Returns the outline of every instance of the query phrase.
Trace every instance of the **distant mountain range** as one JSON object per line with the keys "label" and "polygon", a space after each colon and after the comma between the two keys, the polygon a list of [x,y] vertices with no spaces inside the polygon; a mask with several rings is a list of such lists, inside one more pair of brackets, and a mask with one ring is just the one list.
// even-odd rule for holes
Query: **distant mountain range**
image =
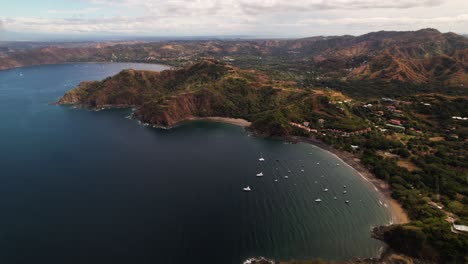
{"label": "distant mountain range", "polygon": [[264,40],[183,40],[148,42],[144,41],[134,42],[96,42],[78,45],[71,43],[52,44],[48,46],[18,51],[11,47],[5,48],[0,45],[1,69],[30,65],[72,62],[99,61],[113,61],[163,63],[178,66],[194,63],[205,57],[226,61],[244,68],[258,68],[270,71],[277,69],[295,71],[302,75],[307,72],[317,80],[338,80],[342,81],[365,80],[375,80],[386,82],[399,82],[417,84],[434,83],[451,86],[468,86],[468,39],[454,33],[442,33],[434,29],[421,29],[423,30],[402,32],[386,31],[375,32],[356,37],[350,36],[315,37],[291,40],[268,39]]}

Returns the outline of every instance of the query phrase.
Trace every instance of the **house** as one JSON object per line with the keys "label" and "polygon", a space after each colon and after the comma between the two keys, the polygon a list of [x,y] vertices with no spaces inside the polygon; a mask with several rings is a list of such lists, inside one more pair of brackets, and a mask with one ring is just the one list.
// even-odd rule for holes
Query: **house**
{"label": "house", "polygon": [[386,124],[386,128],[387,127],[400,132],[405,132],[405,127],[391,124]]}
{"label": "house", "polygon": [[382,116],[384,115],[384,112],[382,111],[377,111],[377,115]]}
{"label": "house", "polygon": [[467,232],[468,232],[468,226],[462,225],[456,225],[454,224],[453,226],[456,231]]}
{"label": "house", "polygon": [[323,125],[323,124],[325,120],[323,119],[318,119],[318,123],[322,125]]}
{"label": "house", "polygon": [[382,97],[382,99],[381,97],[382,101],[390,103],[393,103],[397,101],[395,100],[390,98]]}
{"label": "house", "polygon": [[396,110],[396,107],[394,106],[387,106],[386,109],[390,111],[392,111]]}
{"label": "house", "polygon": [[393,115],[396,116],[400,117],[403,116],[403,111],[396,109],[398,110],[394,110],[393,112]]}
{"label": "house", "polygon": [[401,125],[401,121],[397,119],[390,119],[389,122],[390,123],[394,125]]}
{"label": "house", "polygon": [[354,151],[355,150],[359,149],[359,146],[353,145],[351,145],[351,147]]}
{"label": "house", "polygon": [[303,122],[303,125],[307,127],[308,127],[310,123],[308,122]]}

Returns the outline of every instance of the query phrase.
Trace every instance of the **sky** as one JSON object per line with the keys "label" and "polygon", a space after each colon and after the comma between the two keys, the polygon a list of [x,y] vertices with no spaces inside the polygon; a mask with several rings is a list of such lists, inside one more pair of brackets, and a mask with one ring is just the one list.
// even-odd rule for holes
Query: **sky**
{"label": "sky", "polygon": [[468,33],[468,0],[253,0],[15,0],[0,0],[0,32],[17,32],[27,34],[47,34],[80,36],[97,35],[160,36],[227,36],[278,37],[302,37],[322,35],[358,35],[373,31],[388,30],[415,30],[423,28],[435,28],[442,32]]}

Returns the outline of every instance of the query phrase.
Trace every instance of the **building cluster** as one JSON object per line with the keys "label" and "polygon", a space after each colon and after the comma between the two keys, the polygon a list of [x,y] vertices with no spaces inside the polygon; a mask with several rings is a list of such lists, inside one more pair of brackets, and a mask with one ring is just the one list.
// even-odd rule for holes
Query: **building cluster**
{"label": "building cluster", "polygon": [[302,129],[310,133],[318,133],[318,130],[309,128],[309,126],[308,128],[309,122],[305,122],[303,123],[308,125],[307,126],[300,124],[292,122],[290,122],[290,126],[291,125],[298,128]]}

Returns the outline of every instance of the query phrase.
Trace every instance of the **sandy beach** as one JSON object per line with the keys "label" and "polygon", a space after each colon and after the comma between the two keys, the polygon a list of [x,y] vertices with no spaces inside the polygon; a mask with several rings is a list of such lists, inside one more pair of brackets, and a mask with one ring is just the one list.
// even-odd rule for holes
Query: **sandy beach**
{"label": "sandy beach", "polygon": [[391,189],[389,184],[383,180],[379,179],[362,165],[359,159],[355,157],[352,153],[347,152],[338,150],[318,140],[311,138],[294,138],[300,141],[306,142],[325,150],[328,151],[357,171],[369,184],[371,188],[372,187],[379,192],[382,196],[384,204],[386,204],[390,211],[392,216],[391,224],[403,224],[409,222],[409,218],[407,214],[402,207],[396,200],[391,197]]}
{"label": "sandy beach", "polygon": [[199,120],[218,122],[223,123],[236,125],[244,127],[247,127],[251,125],[251,122],[248,121],[244,119],[236,118],[216,117],[192,117],[186,120],[194,121]]}
{"label": "sandy beach", "polygon": [[[391,197],[391,189],[389,184],[383,180],[379,179],[362,165],[359,159],[355,157],[352,153],[338,150],[316,139],[312,138],[292,137],[296,141],[302,141],[314,145],[335,155],[339,159],[354,169],[369,183],[369,187],[374,189],[381,195],[382,201],[390,211],[392,219],[391,220],[391,224],[401,224],[408,223],[409,221],[408,215],[397,201]],[[251,122],[243,119],[219,117],[193,117],[187,120],[203,120],[231,124],[246,127],[250,126]]]}

